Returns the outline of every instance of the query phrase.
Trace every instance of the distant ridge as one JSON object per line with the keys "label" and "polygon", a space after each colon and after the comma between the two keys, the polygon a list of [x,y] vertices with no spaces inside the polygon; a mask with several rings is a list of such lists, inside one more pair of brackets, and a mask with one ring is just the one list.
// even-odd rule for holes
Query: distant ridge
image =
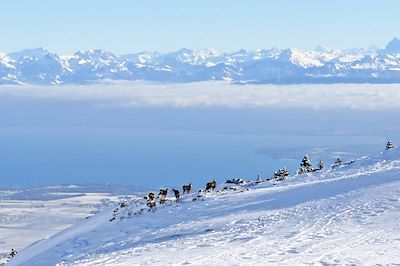
{"label": "distant ridge", "polygon": [[192,50],[184,48],[171,53],[145,52],[117,56],[110,52],[98,49],[77,52],[71,56],[59,55],[50,52],[43,48],[28,49],[7,54],[0,54],[0,84],[41,84],[45,85],[64,84],[81,84],[106,80],[142,80],[158,82],[169,82],[182,83],[215,80],[225,80],[241,83],[271,83],[275,84],[308,83],[400,83],[400,39],[395,38],[386,45],[385,49],[359,49],[333,50],[320,45],[312,51],[305,51],[294,48],[282,49],[277,48],[249,51],[242,49],[232,53],[223,53],[215,49]]}

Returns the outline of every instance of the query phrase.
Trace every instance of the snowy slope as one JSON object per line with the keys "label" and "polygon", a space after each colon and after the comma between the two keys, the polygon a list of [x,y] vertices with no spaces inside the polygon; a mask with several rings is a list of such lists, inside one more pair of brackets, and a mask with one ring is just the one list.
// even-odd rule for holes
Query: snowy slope
{"label": "snowy slope", "polygon": [[268,181],[255,185],[236,186],[237,190],[224,190],[202,194],[202,198],[196,193],[183,196],[181,203],[170,201],[153,211],[147,211],[144,200],[127,201],[127,207],[114,206],[47,239],[34,244],[19,253],[9,265],[134,265],[155,264],[159,265],[204,264],[208,265],[245,264],[261,265],[270,264],[377,264],[400,263],[400,222],[398,218],[400,209],[400,150],[392,149],[376,155],[362,158],[351,164],[306,175],[299,175],[279,183]]}
{"label": "snowy slope", "polygon": [[400,43],[399,39],[395,38],[382,50],[362,49],[333,50],[319,46],[313,51],[303,51],[295,48],[281,49],[276,48],[251,51],[241,49],[237,51],[224,53],[214,49],[193,50],[184,48],[176,51],[167,53],[153,52],[142,52],[134,54],[118,55],[99,49],[92,49],[85,51],[79,51],[73,55],[57,55],[42,48],[28,49],[0,56],[0,84],[67,84],[71,83],[80,84],[105,80],[143,80],[161,82],[175,82],[179,83],[214,80],[228,80],[236,82],[277,83],[329,83],[340,82],[351,83],[355,82],[370,83],[400,83]]}
{"label": "snowy slope", "polygon": [[127,187],[122,187],[107,185],[59,185],[55,186],[44,186],[24,188],[12,187],[7,188],[1,187],[0,190],[0,265],[2,265],[2,258],[6,257],[10,252],[12,248],[20,250],[37,241],[51,236],[58,232],[67,228],[86,217],[94,214],[126,197],[126,193],[144,194],[145,189],[131,186]]}

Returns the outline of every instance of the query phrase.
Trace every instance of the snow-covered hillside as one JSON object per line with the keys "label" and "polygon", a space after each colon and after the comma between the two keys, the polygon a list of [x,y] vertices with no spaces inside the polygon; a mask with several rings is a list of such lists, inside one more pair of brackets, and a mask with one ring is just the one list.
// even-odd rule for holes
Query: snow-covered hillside
{"label": "snow-covered hillside", "polygon": [[144,190],[138,187],[123,187],[107,185],[59,185],[55,186],[44,186],[24,188],[17,188],[11,187],[7,188],[1,187],[0,192],[0,266],[12,249],[20,250],[33,243],[44,238],[48,238],[58,232],[67,228],[86,217],[94,214],[122,199],[129,193],[134,193],[140,195]]}
{"label": "snow-covered hillside", "polygon": [[218,191],[206,193],[193,193],[182,197],[180,203],[173,202],[173,198],[152,210],[147,209],[145,200],[133,198],[95,215],[45,240],[36,243],[21,251],[8,265],[142,265],[151,264],[164,265],[201,264],[206,265],[247,264],[259,265],[280,264],[291,265],[310,264],[400,264],[400,242],[400,149],[391,149],[375,155],[361,158],[351,163],[309,174],[294,176],[282,182],[267,181],[236,186],[223,190],[226,184],[219,184]]}
{"label": "snow-covered hillside", "polygon": [[253,51],[241,50],[229,53],[224,53],[214,49],[195,50],[183,49],[171,53],[149,52],[142,52],[134,54],[118,55],[98,49],[77,52],[73,55],[61,56],[50,52],[42,48],[28,49],[6,55],[0,55],[0,84],[58,84],[69,83],[80,84],[108,79],[115,80],[142,80],[162,82],[175,82],[179,83],[214,80],[227,80],[237,82],[270,83],[376,83],[400,83],[400,40],[395,38],[383,49],[360,49],[334,50],[319,46],[313,51],[303,51],[294,48],[284,49],[273,48]]}

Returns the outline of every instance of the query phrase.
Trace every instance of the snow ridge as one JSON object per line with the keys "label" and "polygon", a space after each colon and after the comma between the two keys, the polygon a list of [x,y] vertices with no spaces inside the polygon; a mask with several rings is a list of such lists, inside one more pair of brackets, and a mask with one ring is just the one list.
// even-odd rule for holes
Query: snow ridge
{"label": "snow ridge", "polygon": [[179,264],[208,264],[212,262],[219,264],[328,264],[399,263],[397,254],[400,250],[400,236],[398,214],[400,207],[399,195],[400,191],[400,150],[395,148],[372,156],[368,156],[319,171],[295,176],[280,182],[273,180],[260,182],[250,181],[236,185],[220,184],[215,192],[185,194],[177,204],[171,195],[166,203],[153,209],[146,208],[146,200],[135,198],[122,202],[48,239],[36,243],[22,251],[11,261],[9,265],[131,265],[156,264],[160,265]]}

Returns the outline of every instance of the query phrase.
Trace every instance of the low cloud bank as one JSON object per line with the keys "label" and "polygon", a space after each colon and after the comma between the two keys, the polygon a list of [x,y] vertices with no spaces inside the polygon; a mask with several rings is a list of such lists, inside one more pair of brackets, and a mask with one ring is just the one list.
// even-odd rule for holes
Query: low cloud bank
{"label": "low cloud bank", "polygon": [[0,98],[11,97],[38,98],[61,100],[82,100],[107,105],[116,105],[126,107],[178,107],[182,108],[189,107],[266,108],[276,107],[287,108],[310,108],[314,109],[329,108],[349,108],[365,110],[400,108],[400,84],[394,84],[377,85],[373,84],[337,84],[283,85],[238,85],[225,82],[203,82],[184,84],[162,84],[143,82],[106,82],[101,84],[82,85],[78,86],[73,85],[53,86],[34,86],[30,85],[20,86],[14,86],[10,85],[0,86]]}

